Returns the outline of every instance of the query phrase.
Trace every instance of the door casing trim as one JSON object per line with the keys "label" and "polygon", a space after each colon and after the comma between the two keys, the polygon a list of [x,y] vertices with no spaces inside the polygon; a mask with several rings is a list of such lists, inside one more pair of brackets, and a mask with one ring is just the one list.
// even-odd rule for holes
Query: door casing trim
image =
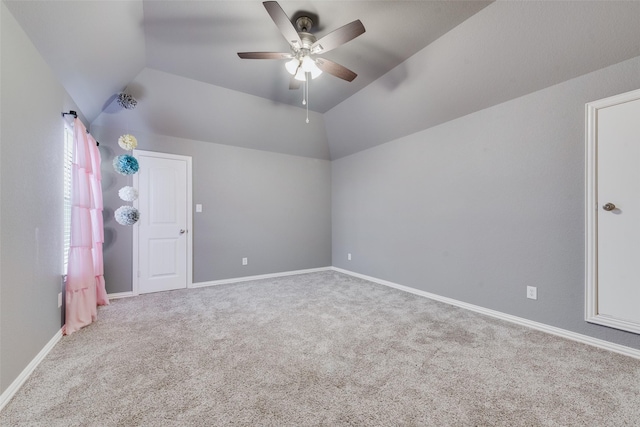
{"label": "door casing trim", "polygon": [[[192,157],[188,156],[166,153],[141,150],[132,150],[135,157],[142,156],[168,159],[181,160],[186,162],[187,170],[187,250],[186,258],[187,279],[186,288],[193,288],[193,240],[192,187]],[[132,252],[133,256],[132,263],[132,296],[139,296],[139,232],[138,223],[133,225]],[[133,187],[139,189],[139,174],[133,174]],[[139,207],[137,198],[132,205],[137,209]]]}
{"label": "door casing trim", "polygon": [[623,320],[600,314],[598,310],[598,268],[597,237],[598,200],[597,189],[597,118],[599,109],[605,108],[640,99],[640,90],[636,90],[588,103],[585,108],[586,124],[585,134],[586,138],[585,151],[585,223],[586,227],[585,234],[585,320],[588,322],[640,334],[640,324]]}

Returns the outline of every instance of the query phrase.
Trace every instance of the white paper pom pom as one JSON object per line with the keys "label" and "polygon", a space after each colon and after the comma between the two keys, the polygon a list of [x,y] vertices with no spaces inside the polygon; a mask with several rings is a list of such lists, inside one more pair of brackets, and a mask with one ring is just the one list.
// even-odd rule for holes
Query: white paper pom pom
{"label": "white paper pom pom", "polygon": [[125,186],[120,189],[118,194],[120,198],[124,201],[130,202],[135,201],[138,197],[138,191],[133,187],[129,186]]}
{"label": "white paper pom pom", "polygon": [[126,134],[119,137],[118,142],[119,146],[123,149],[128,151],[131,150],[135,149],[137,146],[137,140],[134,136],[129,134]]}
{"label": "white paper pom pom", "polygon": [[115,219],[119,224],[129,226],[134,225],[139,219],[140,214],[137,209],[130,206],[125,205],[117,209],[114,214]]}

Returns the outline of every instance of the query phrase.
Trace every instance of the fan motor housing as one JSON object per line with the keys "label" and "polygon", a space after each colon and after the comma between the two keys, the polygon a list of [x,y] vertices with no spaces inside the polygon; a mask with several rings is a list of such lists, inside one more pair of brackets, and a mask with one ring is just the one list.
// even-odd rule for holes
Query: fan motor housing
{"label": "fan motor housing", "polygon": [[312,27],[313,27],[313,21],[310,17],[306,16],[301,16],[296,19],[295,24],[298,31],[299,32],[308,33],[310,32]]}
{"label": "fan motor housing", "polygon": [[306,32],[300,32],[298,33],[302,42],[302,49],[307,49],[307,50],[311,49],[311,47],[316,41],[316,37],[310,33]]}

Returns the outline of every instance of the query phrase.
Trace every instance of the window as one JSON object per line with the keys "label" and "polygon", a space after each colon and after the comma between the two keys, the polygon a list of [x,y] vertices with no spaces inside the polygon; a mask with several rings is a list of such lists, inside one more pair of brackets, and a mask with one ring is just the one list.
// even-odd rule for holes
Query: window
{"label": "window", "polygon": [[63,195],[64,199],[63,218],[64,222],[63,229],[63,275],[67,275],[68,258],[70,245],[71,223],[71,191],[72,171],[73,137],[73,129],[65,123],[64,130],[64,157],[63,161],[64,165],[63,169],[64,177],[64,190]]}

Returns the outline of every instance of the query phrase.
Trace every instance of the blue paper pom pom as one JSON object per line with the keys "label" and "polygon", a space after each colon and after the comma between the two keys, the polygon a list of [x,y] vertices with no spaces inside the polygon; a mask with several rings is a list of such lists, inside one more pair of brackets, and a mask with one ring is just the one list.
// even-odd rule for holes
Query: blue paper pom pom
{"label": "blue paper pom pom", "polygon": [[130,155],[126,154],[124,155],[120,155],[115,157],[113,161],[113,166],[115,171],[123,175],[132,175],[139,171],[139,165],[137,159]]}

